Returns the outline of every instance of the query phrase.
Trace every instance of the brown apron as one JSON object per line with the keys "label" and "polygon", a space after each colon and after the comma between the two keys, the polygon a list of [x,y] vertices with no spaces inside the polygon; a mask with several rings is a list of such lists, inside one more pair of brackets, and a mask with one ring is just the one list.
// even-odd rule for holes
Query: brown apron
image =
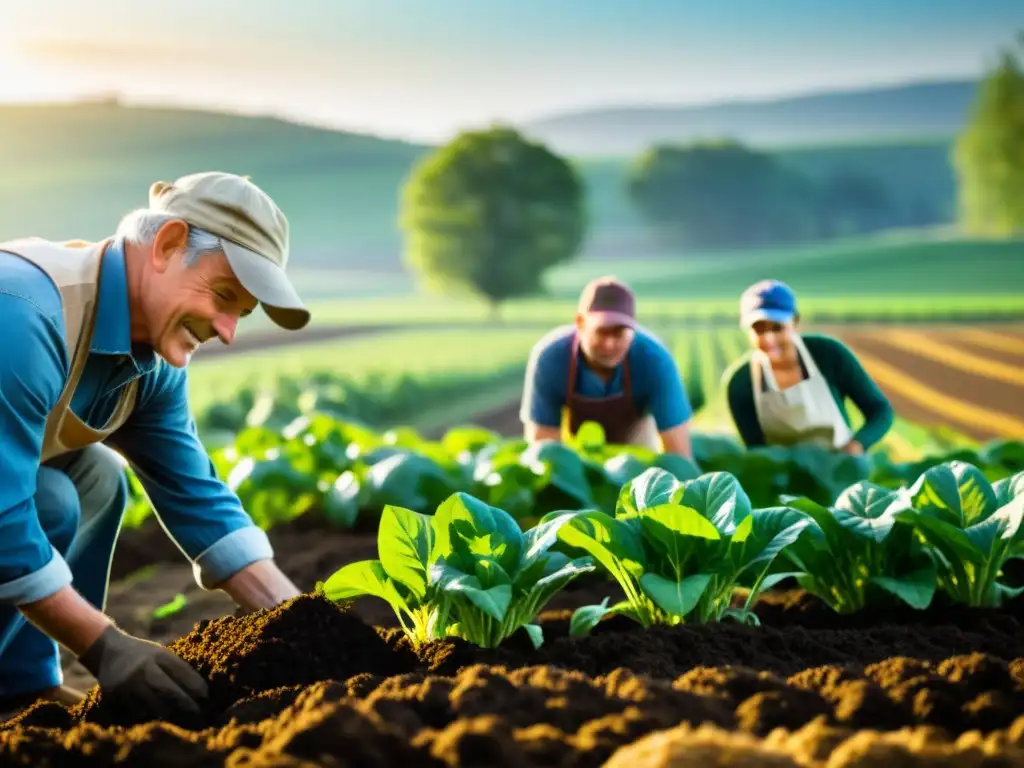
{"label": "brown apron", "polygon": [[577,367],[580,353],[578,335],[574,334],[571,348],[566,399],[569,433],[574,436],[585,421],[596,422],[603,427],[606,443],[622,445],[643,445],[656,450],[660,450],[660,439],[652,418],[637,409],[632,398],[630,373],[628,359],[623,361],[623,393],[599,398],[585,397],[576,392]]}

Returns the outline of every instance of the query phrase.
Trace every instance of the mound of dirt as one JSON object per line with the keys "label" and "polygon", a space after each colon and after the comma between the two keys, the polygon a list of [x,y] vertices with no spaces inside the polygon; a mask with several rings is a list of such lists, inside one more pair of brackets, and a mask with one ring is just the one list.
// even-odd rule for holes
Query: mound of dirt
{"label": "mound of dirt", "polygon": [[[136,723],[129,712],[108,711],[97,688],[81,706],[38,704],[0,728],[0,763],[15,765],[274,765],[599,766],[610,760],[637,768],[668,764],[684,752],[711,765],[945,765],[1016,765],[1024,743],[1024,658],[978,648],[1019,649],[1021,626],[1012,613],[992,613],[986,627],[1002,626],[1010,634],[984,636],[939,625],[885,624],[867,628],[808,629],[795,625],[800,601],[780,600],[772,610],[792,615],[792,626],[758,628],[729,624],[643,629],[618,619],[602,623],[591,637],[569,639],[566,611],[541,616],[547,643],[537,651],[520,635],[498,650],[483,650],[457,639],[435,642],[415,650],[397,630],[370,627],[348,609],[315,595],[303,595],[273,610],[203,622],[170,646],[210,681],[211,699],[200,723]],[[913,656],[892,650],[917,644],[930,654]]]}

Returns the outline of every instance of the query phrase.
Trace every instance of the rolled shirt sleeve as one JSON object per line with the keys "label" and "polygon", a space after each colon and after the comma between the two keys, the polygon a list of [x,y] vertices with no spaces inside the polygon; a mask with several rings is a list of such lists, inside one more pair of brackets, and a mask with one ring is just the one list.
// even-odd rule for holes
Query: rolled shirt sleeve
{"label": "rolled shirt sleeve", "polygon": [[211,589],[247,565],[273,557],[273,551],[267,536],[243,509],[239,499],[217,475],[215,468],[199,438],[188,404],[186,372],[162,362],[142,380],[136,406],[128,420],[107,442],[124,456],[139,478],[161,522],[171,537],[193,563],[197,582],[203,589]]}
{"label": "rolled shirt sleeve", "polygon": [[62,394],[69,368],[59,298],[56,289],[34,301],[21,294],[16,284],[0,290],[0,324],[17,330],[6,338],[4,355],[0,355],[0,466],[0,603],[19,605],[38,601],[53,594],[71,583],[72,575],[64,559],[50,543],[40,523],[35,504],[37,478],[47,418]]}

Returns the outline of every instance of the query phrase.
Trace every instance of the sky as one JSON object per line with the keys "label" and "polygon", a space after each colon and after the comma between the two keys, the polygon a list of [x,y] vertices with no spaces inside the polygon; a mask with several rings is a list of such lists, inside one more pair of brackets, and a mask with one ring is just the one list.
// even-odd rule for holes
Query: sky
{"label": "sky", "polygon": [[0,26],[0,101],[38,101],[117,91],[127,100],[189,105],[270,114],[340,128],[423,141],[444,141],[460,129],[482,126],[496,120],[518,122],[580,108],[624,104],[692,104],[913,81],[979,76],[1024,25],[1024,0],[562,0],[176,0],[167,4],[142,0],[36,0],[31,3],[6,1]]}

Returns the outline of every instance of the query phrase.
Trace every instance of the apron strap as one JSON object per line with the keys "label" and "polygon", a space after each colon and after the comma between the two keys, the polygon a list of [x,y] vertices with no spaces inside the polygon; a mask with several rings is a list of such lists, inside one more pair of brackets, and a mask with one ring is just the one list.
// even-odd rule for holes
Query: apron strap
{"label": "apron strap", "polygon": [[628,361],[628,351],[622,363],[623,389],[624,394],[628,402],[632,403],[631,382],[631,378],[630,369]]}
{"label": "apron strap", "polygon": [[817,377],[821,376],[820,371],[808,350],[802,336],[794,333],[793,337],[794,343],[807,370],[808,378]]}
{"label": "apron strap", "polygon": [[566,402],[568,402],[575,390],[578,357],[580,348],[578,332],[574,332],[571,344],[571,346],[566,393]]}
{"label": "apron strap", "polygon": [[751,372],[755,387],[755,394],[760,393],[762,380],[767,383],[768,389],[778,391],[779,389],[770,360],[767,357],[760,349],[756,349],[752,352],[751,361]]}

